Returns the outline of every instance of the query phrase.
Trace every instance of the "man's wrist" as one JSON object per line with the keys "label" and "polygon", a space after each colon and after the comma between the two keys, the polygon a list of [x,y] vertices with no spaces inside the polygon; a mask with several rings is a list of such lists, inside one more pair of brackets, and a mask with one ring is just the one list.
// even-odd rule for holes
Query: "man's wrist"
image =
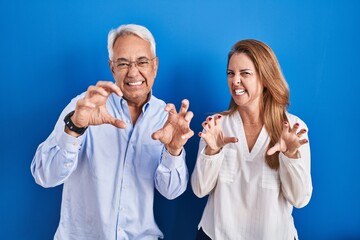
{"label": "man's wrist", "polygon": [[87,127],[77,127],[70,118],[74,115],[75,111],[73,111],[71,112],[65,116],[64,120],[65,124],[65,132],[73,136],[76,136],[73,134],[69,133],[69,131],[75,133],[76,133],[77,136],[81,135],[86,131]]}
{"label": "man's wrist", "polygon": [[167,151],[169,151],[167,152],[173,156],[180,156],[182,151],[182,148],[178,149],[173,149],[166,147],[165,146],[166,150]]}

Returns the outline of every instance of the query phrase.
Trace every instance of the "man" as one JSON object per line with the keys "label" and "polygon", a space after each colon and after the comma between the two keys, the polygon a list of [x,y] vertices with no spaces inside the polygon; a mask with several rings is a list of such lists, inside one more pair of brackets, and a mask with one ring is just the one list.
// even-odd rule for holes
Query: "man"
{"label": "man", "polygon": [[109,66],[116,83],[101,80],[94,86],[90,86],[86,92],[73,99],[61,114],[52,133],[38,148],[31,165],[31,170],[36,182],[43,187],[52,187],[63,184],[63,191],[60,222],[54,239],[154,239],[163,238],[163,234],[155,223],[153,212],[154,187],[164,196],[169,199],[174,199],[185,191],[188,179],[188,172],[185,161],[185,153],[183,146],[194,133],[189,126],[193,113],[188,110],[189,102],[184,99],[178,113],[173,104],[167,104],[153,96],[151,91],[158,68],[154,39],[149,30],[142,26],[130,24],[121,26],[108,34]]}

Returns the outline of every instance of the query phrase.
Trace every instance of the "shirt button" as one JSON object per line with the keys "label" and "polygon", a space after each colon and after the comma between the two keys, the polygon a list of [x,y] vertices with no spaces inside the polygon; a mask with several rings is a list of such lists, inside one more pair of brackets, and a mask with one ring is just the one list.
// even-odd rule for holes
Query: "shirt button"
{"label": "shirt button", "polygon": [[65,163],[65,167],[68,168],[70,168],[72,165],[72,163]]}

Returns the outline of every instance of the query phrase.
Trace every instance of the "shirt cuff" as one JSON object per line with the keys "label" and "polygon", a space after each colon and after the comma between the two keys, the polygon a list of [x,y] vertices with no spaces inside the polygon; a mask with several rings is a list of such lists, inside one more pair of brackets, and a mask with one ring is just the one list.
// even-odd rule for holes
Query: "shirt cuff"
{"label": "shirt cuff", "polygon": [[299,151],[298,152],[298,158],[295,158],[297,159],[287,157],[285,154],[281,153],[279,153],[279,158],[281,163],[285,164],[287,166],[295,166],[303,163],[303,158],[302,160],[301,155]]}
{"label": "shirt cuff", "polygon": [[180,167],[184,165],[185,159],[185,152],[184,147],[182,150],[180,155],[178,156],[174,156],[169,153],[166,149],[165,146],[162,153],[162,158],[161,163],[166,167],[171,170],[171,169],[175,169]]}
{"label": "shirt cuff", "polygon": [[205,152],[205,147],[201,150],[200,155],[200,159],[203,161],[209,161],[211,162],[216,161],[223,156],[224,152],[223,154],[223,149],[220,150],[219,153],[212,155],[206,155]]}
{"label": "shirt cuff", "polygon": [[70,152],[75,153],[79,151],[81,147],[83,140],[83,136],[85,135],[82,135],[78,137],[77,138],[70,135],[63,131],[61,134],[56,137],[59,147],[63,149],[67,152]]}

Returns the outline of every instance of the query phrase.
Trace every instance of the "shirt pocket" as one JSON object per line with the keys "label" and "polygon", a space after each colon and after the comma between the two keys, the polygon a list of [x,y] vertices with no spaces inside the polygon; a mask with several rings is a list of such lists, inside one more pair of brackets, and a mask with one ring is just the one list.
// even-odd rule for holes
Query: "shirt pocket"
{"label": "shirt pocket", "polygon": [[154,144],[142,144],[141,147],[141,157],[137,159],[135,159],[135,164],[136,170],[139,174],[139,176],[144,178],[153,179],[155,175],[156,170],[160,162],[161,156],[163,149],[163,145],[158,143]]}
{"label": "shirt pocket", "polygon": [[281,189],[280,188],[280,179],[278,170],[274,170],[269,167],[265,161],[263,164],[262,178],[261,185],[262,183],[262,188],[277,190]]}
{"label": "shirt pocket", "polygon": [[237,151],[233,149],[224,149],[224,158],[220,169],[219,176],[219,180],[222,182],[227,183],[231,183],[234,181],[239,165],[239,159],[237,159]]}

